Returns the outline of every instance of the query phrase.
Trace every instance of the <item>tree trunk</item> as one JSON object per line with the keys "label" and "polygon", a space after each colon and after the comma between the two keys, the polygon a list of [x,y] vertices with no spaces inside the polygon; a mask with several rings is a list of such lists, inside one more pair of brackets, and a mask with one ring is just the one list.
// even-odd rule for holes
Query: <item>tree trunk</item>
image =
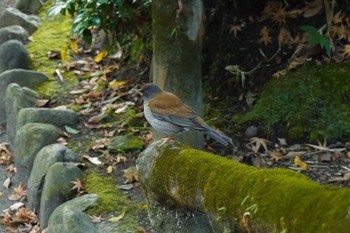
{"label": "tree trunk", "polygon": [[[204,13],[203,5],[201,0],[187,0],[183,1],[165,0],[153,0],[152,5],[153,47],[152,76],[153,76],[153,82],[165,89],[176,94],[199,115],[202,115],[202,99],[201,76],[201,59]],[[177,138],[177,139],[196,148],[203,148],[203,135],[198,132],[188,132]]]}

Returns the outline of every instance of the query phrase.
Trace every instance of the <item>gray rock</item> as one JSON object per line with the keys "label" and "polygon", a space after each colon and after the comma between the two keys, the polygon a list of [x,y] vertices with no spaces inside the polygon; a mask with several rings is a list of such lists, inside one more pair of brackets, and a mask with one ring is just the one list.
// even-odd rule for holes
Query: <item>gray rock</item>
{"label": "gray rock", "polygon": [[27,108],[21,110],[18,115],[17,127],[19,128],[27,123],[33,122],[40,123],[47,123],[55,125],[59,127],[62,126],[66,125],[73,126],[78,122],[78,118],[76,114],[73,110],[65,109],[60,109],[40,108]]}
{"label": "gray rock", "polygon": [[13,26],[9,26],[1,28],[0,29],[0,45],[9,40],[17,40],[23,43],[27,42],[29,35],[27,31],[21,26],[17,25],[11,25]]}
{"label": "gray rock", "polygon": [[33,89],[36,86],[43,82],[48,80],[47,76],[39,72],[28,70],[19,69],[15,69],[13,70],[9,70],[4,72],[0,74],[0,124],[5,122],[6,120],[5,107],[5,95],[7,86],[11,83],[16,83],[23,87],[28,87]]}
{"label": "gray rock", "polygon": [[30,174],[33,164],[35,158],[40,149],[47,145],[54,143],[58,139],[60,135],[60,129],[55,126],[50,124],[34,123],[29,123],[19,128],[16,134],[14,147],[15,154],[14,158],[17,169],[17,173],[22,181],[26,182]]}
{"label": "gray rock", "polygon": [[258,128],[256,126],[252,125],[253,126],[250,126],[245,130],[244,135],[246,138],[251,138],[257,136]]}
{"label": "gray rock", "polygon": [[0,74],[5,71],[7,70],[16,69],[30,69],[31,63],[31,59],[26,49],[20,41],[16,40],[9,40],[5,42],[0,46]]}
{"label": "gray rock", "polygon": [[75,196],[75,191],[72,190],[73,185],[71,182],[76,180],[77,178],[82,179],[83,174],[80,169],[71,163],[67,163],[57,162],[52,165],[49,169],[47,173],[43,187],[41,198],[40,207],[40,221],[41,229],[45,229],[48,225],[48,221],[55,208],[65,202],[71,199]]}
{"label": "gray rock", "polygon": [[6,8],[2,15],[0,17],[0,28],[13,25],[19,25],[26,29],[27,32],[31,35],[39,26],[40,19],[38,16],[32,15],[28,15],[23,13],[17,9],[12,7],[8,7],[10,8]]}
{"label": "gray rock", "polygon": [[51,144],[42,148],[38,153],[34,161],[33,167],[27,184],[27,192],[28,206],[30,209],[34,209],[38,212],[40,212],[40,200],[42,188],[43,183],[48,170],[50,166],[57,162],[81,162],[81,157],[65,146],[61,144]]}
{"label": "gray rock", "polygon": [[14,141],[17,129],[16,124],[17,126],[17,114],[21,109],[34,106],[39,95],[34,91],[30,89],[25,87],[21,87],[15,83],[11,83],[6,90],[6,97],[5,101],[6,109],[6,129],[7,137],[11,146],[14,146]]}
{"label": "gray rock", "polygon": [[39,10],[43,5],[46,1],[47,0],[16,0],[14,7],[23,12],[29,14],[37,14]]}
{"label": "gray rock", "polygon": [[78,197],[64,203],[57,207],[51,215],[49,219],[48,226],[48,232],[53,233],[63,233],[67,232],[74,233],[93,233],[98,232],[87,215],[82,212],[89,207],[95,205],[98,198],[97,194],[88,194]]}

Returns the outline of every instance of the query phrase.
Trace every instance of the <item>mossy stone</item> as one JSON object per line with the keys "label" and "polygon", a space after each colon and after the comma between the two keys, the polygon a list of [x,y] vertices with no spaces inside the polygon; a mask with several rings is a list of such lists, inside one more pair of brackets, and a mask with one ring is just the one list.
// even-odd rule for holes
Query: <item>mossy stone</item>
{"label": "mossy stone", "polygon": [[237,115],[233,118],[237,123],[241,124],[249,122],[255,122],[264,128],[266,132],[275,132],[278,137],[285,137],[292,139],[316,141],[324,138],[333,139],[339,139],[350,135],[350,69],[349,62],[338,64],[333,63],[318,65],[312,62],[306,64],[298,70],[278,79],[274,79],[266,86],[261,94],[260,98],[250,112],[243,115]]}
{"label": "mossy stone", "polygon": [[111,151],[119,152],[124,151],[124,152],[129,151],[141,150],[143,149],[145,144],[144,141],[144,140],[137,136],[129,134],[126,135],[118,136],[117,136],[111,140],[111,141],[108,147]]}

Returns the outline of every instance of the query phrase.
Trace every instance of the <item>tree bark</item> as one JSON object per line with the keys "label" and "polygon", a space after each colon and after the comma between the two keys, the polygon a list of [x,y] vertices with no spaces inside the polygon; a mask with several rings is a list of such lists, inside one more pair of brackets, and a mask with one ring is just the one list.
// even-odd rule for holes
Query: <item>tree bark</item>
{"label": "tree bark", "polygon": [[[152,5],[153,46],[153,53],[152,70],[153,82],[165,89],[176,94],[199,115],[202,115],[202,98],[201,75],[201,58],[204,14],[203,5],[201,0],[188,0],[184,1],[164,0],[153,0]],[[197,132],[187,132],[177,139],[199,149],[203,148],[203,137],[201,133]]]}

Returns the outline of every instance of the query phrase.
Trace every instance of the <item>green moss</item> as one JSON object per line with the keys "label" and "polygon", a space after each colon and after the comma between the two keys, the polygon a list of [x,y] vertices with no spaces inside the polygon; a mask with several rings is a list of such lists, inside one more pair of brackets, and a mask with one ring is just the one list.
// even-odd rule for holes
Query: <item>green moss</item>
{"label": "green moss", "polygon": [[119,214],[126,210],[129,213],[135,214],[139,213],[143,209],[141,205],[134,202],[130,201],[126,195],[121,193],[117,186],[116,181],[110,177],[105,176],[101,174],[96,171],[88,171],[86,177],[84,188],[89,193],[94,193],[98,195],[99,199],[96,206],[90,209],[89,212],[91,214],[103,215],[119,213]]}
{"label": "green moss", "polygon": [[55,71],[58,67],[61,61],[56,59],[49,59],[47,55],[49,51],[61,51],[69,44],[70,38],[70,33],[72,21],[68,16],[64,17],[63,16],[51,17],[47,17],[47,11],[51,6],[53,1],[52,0],[45,3],[39,13],[39,17],[41,18],[40,28],[31,35],[32,41],[27,45],[27,49],[33,61],[33,70],[43,73],[49,77],[52,81],[44,83],[41,87],[38,88],[38,92],[46,97],[56,97],[69,88],[77,84],[77,80],[75,74],[72,72],[66,72],[62,69],[60,69],[65,82],[61,84],[56,81],[54,77]]}
{"label": "green moss", "polygon": [[324,138],[335,139],[350,135],[350,105],[348,104],[350,100],[350,68],[349,63],[335,64],[324,64],[320,66],[313,63],[307,63],[299,70],[279,79],[272,80],[265,88],[256,104],[251,111],[244,115],[240,116],[235,116],[235,121],[240,124],[250,121],[259,123],[268,131],[276,132],[280,137],[283,136],[293,139],[305,139],[313,141]]}
{"label": "green moss", "polygon": [[347,232],[350,227],[348,208],[350,207],[350,190],[320,185],[313,182],[301,174],[285,169],[273,169],[261,170],[241,164],[237,162],[192,149],[176,148],[166,148],[157,159],[152,175],[144,182],[158,196],[161,201],[168,202],[172,200],[177,204],[203,211],[215,216],[223,222],[235,220],[239,222],[245,213],[250,212],[251,219],[250,223],[254,229],[267,229],[268,231],[279,232],[286,230],[290,232]]}
{"label": "green moss", "polygon": [[114,227],[116,232],[137,232],[140,226],[137,220],[141,217],[145,217],[147,213],[144,203],[139,203],[133,202],[124,194],[122,194],[116,186],[116,181],[110,177],[107,177],[101,174],[96,171],[89,170],[86,175],[86,180],[84,186],[85,190],[89,193],[97,194],[99,198],[97,202],[97,205],[89,209],[87,212],[90,215],[102,216],[115,217],[119,216],[125,213],[124,217],[117,222],[114,223]]}

